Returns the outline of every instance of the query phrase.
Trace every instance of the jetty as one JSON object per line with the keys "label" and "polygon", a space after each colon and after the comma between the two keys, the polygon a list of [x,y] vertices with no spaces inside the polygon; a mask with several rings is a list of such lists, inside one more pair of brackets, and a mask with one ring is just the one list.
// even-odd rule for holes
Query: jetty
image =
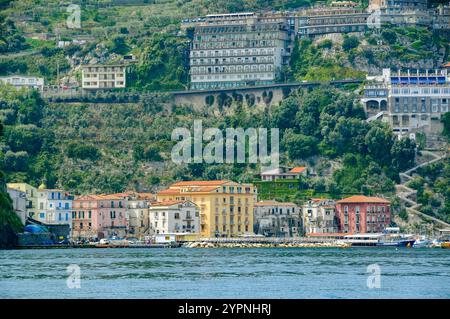
{"label": "jetty", "polygon": [[305,237],[299,238],[288,238],[266,237],[251,237],[249,238],[206,238],[195,241],[191,241],[183,243],[183,247],[192,248],[269,248],[273,247],[284,248],[295,247],[310,248],[319,247],[342,248],[350,247],[351,245],[340,240],[321,238],[309,238]]}

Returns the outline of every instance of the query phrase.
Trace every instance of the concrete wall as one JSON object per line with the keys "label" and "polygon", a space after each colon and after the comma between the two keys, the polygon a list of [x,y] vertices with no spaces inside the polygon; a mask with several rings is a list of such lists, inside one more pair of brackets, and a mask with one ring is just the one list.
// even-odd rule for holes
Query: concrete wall
{"label": "concrete wall", "polygon": [[222,108],[226,108],[241,101],[245,105],[249,107],[253,107],[269,105],[275,105],[279,103],[291,89],[279,87],[273,87],[271,88],[246,88],[229,90],[205,91],[185,92],[178,93],[173,95],[173,101],[175,105],[191,105],[198,109],[206,107]]}
{"label": "concrete wall", "polygon": [[22,234],[18,234],[18,246],[29,246],[40,245],[53,244],[53,240],[52,239],[53,237],[51,233],[38,233],[34,234],[30,233],[20,233]]}

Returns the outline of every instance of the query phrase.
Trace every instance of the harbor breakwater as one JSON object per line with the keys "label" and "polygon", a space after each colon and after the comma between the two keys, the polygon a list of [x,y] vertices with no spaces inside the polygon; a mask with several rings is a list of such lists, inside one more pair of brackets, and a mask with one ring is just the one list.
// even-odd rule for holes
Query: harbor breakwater
{"label": "harbor breakwater", "polygon": [[182,246],[189,248],[278,248],[316,248],[314,247],[323,248],[327,247],[334,248],[346,248],[351,247],[351,244],[340,241],[326,241],[314,242],[290,240],[264,240],[258,241],[250,240],[252,241],[238,240],[201,240],[199,241],[187,242]]}

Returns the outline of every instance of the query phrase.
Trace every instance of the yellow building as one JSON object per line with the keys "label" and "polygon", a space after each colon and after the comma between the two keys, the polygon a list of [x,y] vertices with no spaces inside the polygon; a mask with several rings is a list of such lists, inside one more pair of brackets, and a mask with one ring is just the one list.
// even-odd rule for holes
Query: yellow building
{"label": "yellow building", "polygon": [[257,193],[256,188],[251,184],[241,184],[227,180],[218,180],[216,181],[185,181],[172,184],[169,188],[158,193],[157,198],[158,201],[172,200],[189,200],[197,204],[200,209],[200,232],[202,237],[235,237],[241,235],[253,235],[253,206],[256,201]]}
{"label": "yellow building", "polygon": [[38,189],[26,183],[7,183],[7,187],[13,189],[19,190],[26,193],[26,201],[27,199],[26,205],[27,217],[36,218],[38,206]]}

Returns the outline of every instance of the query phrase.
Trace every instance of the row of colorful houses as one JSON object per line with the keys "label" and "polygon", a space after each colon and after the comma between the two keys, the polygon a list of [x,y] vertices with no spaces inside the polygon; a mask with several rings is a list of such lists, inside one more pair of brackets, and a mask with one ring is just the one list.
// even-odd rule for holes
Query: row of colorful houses
{"label": "row of colorful houses", "polygon": [[47,189],[44,184],[37,188],[25,183],[8,183],[8,191],[12,199],[17,213],[24,223],[31,220],[46,224],[66,224],[70,225],[72,239],[88,239],[136,237],[140,239],[157,234],[189,234],[204,238],[221,237],[233,237],[257,235],[280,237],[297,237],[305,235],[340,233],[371,233],[382,232],[391,222],[390,202],[383,198],[363,196],[353,196],[336,201],[329,199],[312,199],[300,205],[289,202],[285,203],[273,200],[257,201],[257,188],[252,184],[239,183],[227,180],[187,181],[178,182],[155,194],[149,193],[128,192],[112,194],[92,194],[75,196],[61,189]]}

